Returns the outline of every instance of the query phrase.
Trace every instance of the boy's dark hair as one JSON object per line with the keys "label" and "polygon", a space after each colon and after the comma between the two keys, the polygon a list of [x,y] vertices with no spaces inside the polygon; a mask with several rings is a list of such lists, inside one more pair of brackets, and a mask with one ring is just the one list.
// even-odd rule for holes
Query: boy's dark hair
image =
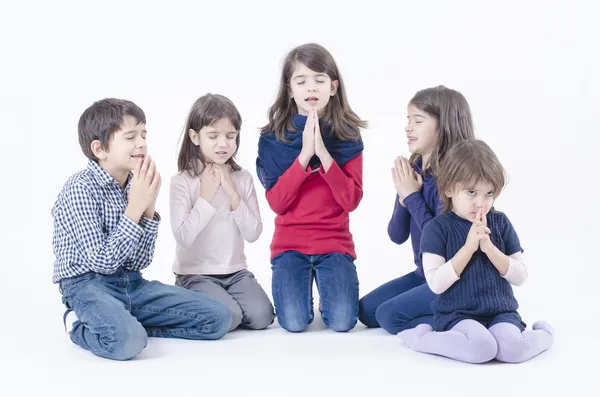
{"label": "boy's dark hair", "polygon": [[95,140],[100,141],[102,148],[106,150],[110,141],[115,133],[120,127],[125,116],[130,116],[136,119],[138,124],[146,124],[146,119],[143,110],[134,103],[127,100],[112,98],[107,98],[95,102],[83,112],[79,120],[78,127],[78,136],[80,145],[83,152],[88,158],[96,161],[98,160],[91,150],[91,143]]}

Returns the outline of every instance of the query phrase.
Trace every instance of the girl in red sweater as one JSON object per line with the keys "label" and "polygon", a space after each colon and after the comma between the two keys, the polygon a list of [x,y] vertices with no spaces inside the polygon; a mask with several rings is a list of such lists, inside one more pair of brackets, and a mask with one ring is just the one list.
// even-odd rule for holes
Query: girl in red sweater
{"label": "girl in red sweater", "polygon": [[271,244],[272,290],[278,322],[286,331],[297,332],[304,330],[314,319],[312,291],[312,283],[315,278],[320,297],[319,307],[324,323],[335,331],[343,332],[354,328],[358,317],[358,279],[354,261],[356,257],[353,240],[349,228],[349,212],[356,209],[362,198],[362,142],[359,130],[367,125],[352,110],[348,104],[341,75],[331,54],[322,45],[306,44],[291,50],[285,58],[277,99],[269,110],[269,122],[262,130],[258,148],[257,174],[266,191],[266,197],[271,209],[276,213],[274,237]]}

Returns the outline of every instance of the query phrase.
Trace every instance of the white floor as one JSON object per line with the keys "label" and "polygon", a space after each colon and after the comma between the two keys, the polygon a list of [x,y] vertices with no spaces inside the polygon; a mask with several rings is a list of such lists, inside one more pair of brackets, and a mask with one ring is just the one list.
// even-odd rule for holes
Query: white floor
{"label": "white floor", "polygon": [[466,396],[545,395],[599,396],[597,358],[600,354],[600,341],[596,329],[588,329],[582,334],[576,327],[574,321],[582,322],[586,313],[552,318],[556,331],[555,345],[548,351],[528,362],[516,366],[492,362],[482,365],[468,365],[440,357],[421,354],[411,351],[397,338],[380,329],[370,330],[359,324],[351,333],[339,334],[327,329],[319,318],[305,333],[291,334],[274,325],[265,331],[235,331],[219,341],[205,342],[151,338],[147,347],[138,358],[127,362],[117,362],[99,358],[72,344],[61,326],[62,309],[58,293],[52,284],[38,285],[34,293],[27,289],[24,277],[22,289],[12,285],[2,293],[4,304],[0,364],[0,389],[3,396],[25,395],[28,391],[55,394],[79,394],[87,396],[126,395],[148,396],[161,395],[244,396],[315,396],[393,395]]}

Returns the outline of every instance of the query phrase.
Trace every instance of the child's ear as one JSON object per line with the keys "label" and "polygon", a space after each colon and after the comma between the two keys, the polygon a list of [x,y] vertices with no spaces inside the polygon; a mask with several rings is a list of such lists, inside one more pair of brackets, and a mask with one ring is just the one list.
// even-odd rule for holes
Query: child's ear
{"label": "child's ear", "polygon": [[448,190],[445,192],[445,196],[448,198],[452,198],[452,191]]}
{"label": "child's ear", "polygon": [[330,96],[335,96],[336,93],[339,85],[339,81],[337,80],[333,80],[331,84],[331,91]]}
{"label": "child's ear", "polygon": [[190,129],[188,133],[191,140],[194,145],[199,146],[199,132],[196,132],[194,129]]}
{"label": "child's ear", "polygon": [[94,155],[98,160],[102,160],[106,159],[107,155],[107,150],[105,150],[102,146],[101,142],[99,140],[95,140],[91,142],[90,147]]}

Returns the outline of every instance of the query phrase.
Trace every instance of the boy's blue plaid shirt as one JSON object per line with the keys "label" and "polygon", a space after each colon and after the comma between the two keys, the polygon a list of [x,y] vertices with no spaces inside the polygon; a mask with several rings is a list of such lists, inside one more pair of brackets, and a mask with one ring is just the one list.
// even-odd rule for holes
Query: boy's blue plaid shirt
{"label": "boy's blue plaid shirt", "polygon": [[160,218],[157,212],[152,220],[142,216],[138,225],[125,215],[132,174],[128,177],[125,189],[99,165],[94,160],[89,160],[87,168],[73,175],[64,186],[52,210],[54,221],[53,248],[56,258],[54,266],[53,282],[57,283],[61,279],[76,276],[90,271],[105,274],[113,274],[120,266],[127,270],[137,271],[146,268],[152,262]]}

